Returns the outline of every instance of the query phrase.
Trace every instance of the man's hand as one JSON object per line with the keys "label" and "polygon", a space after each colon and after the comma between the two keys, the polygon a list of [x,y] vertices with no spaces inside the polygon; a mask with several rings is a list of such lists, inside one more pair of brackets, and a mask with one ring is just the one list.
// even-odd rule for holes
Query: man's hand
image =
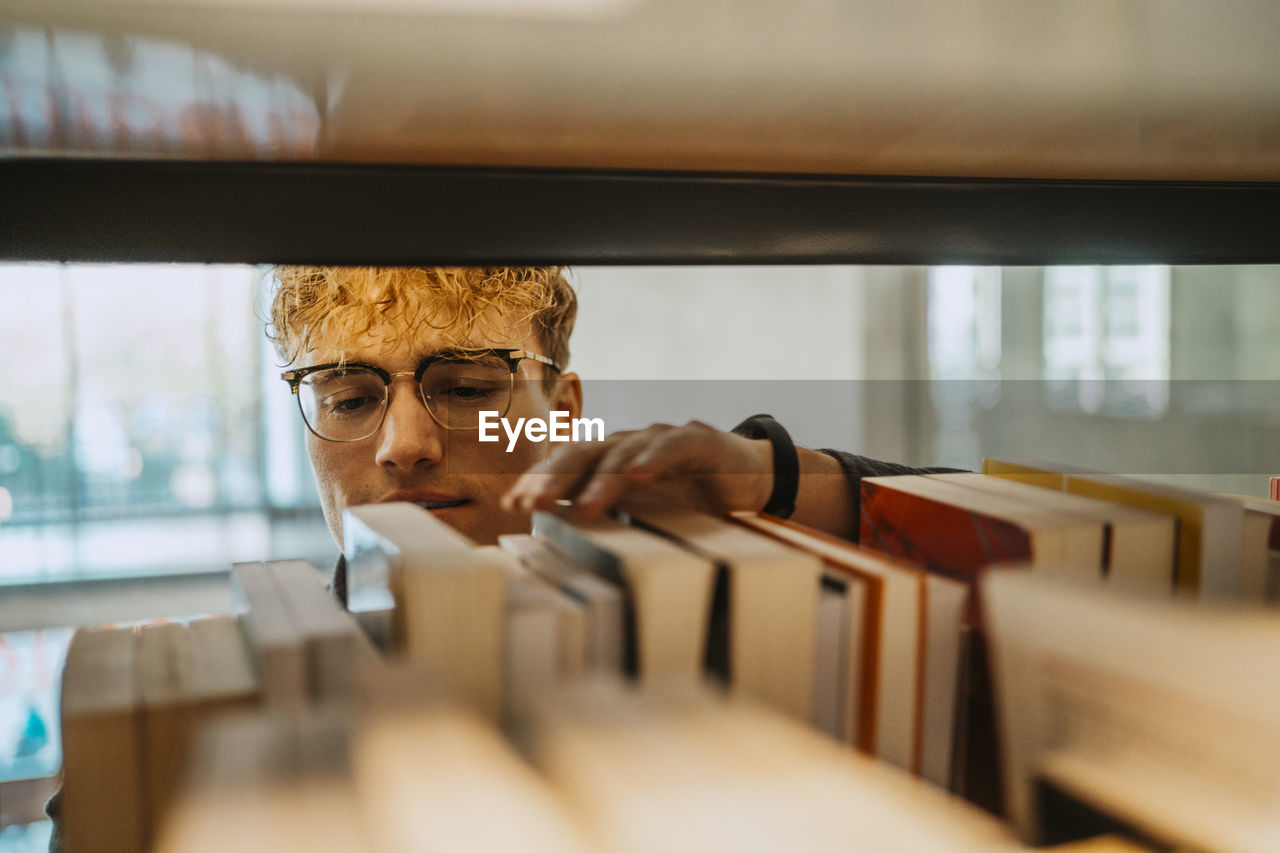
{"label": "man's hand", "polygon": [[[577,516],[588,520],[603,515],[622,498],[635,494],[657,495],[718,516],[734,510],[760,510],[767,502],[773,487],[772,448],[768,440],[753,440],[694,421],[678,427],[660,423],[641,430],[616,432],[602,441],[561,446],[544,462],[522,476],[502,500],[505,510],[529,512],[552,509],[560,499],[573,500]],[[794,519],[840,535],[849,536],[855,527],[846,479],[834,458],[798,447],[802,469]]]}
{"label": "man's hand", "polygon": [[582,443],[560,447],[542,464],[525,474],[504,498],[504,508],[527,511],[551,509],[560,499],[571,499],[580,518],[598,518],[625,495],[636,492],[657,493],[680,500],[696,508],[718,514],[737,509],[759,509],[767,501],[772,485],[772,449],[767,441],[754,441],[695,421],[679,427],[658,423],[642,430],[614,432],[602,442]]}

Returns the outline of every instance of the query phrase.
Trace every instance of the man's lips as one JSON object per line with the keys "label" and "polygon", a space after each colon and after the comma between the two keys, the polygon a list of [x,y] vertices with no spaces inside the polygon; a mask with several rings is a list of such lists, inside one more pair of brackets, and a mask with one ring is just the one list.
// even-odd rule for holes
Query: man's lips
{"label": "man's lips", "polygon": [[428,501],[414,502],[418,505],[428,510],[437,510],[463,506],[469,504],[468,500],[463,499],[454,501]]}
{"label": "man's lips", "polygon": [[414,490],[416,491],[397,491],[384,496],[377,501],[378,503],[397,502],[408,502],[416,504],[428,510],[443,509],[460,506],[470,503],[470,499],[452,496],[439,493]]}

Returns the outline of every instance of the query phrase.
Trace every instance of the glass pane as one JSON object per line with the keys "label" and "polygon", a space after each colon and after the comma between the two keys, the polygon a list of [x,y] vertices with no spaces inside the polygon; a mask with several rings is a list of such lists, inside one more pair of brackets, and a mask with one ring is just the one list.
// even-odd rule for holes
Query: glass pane
{"label": "glass pane", "polygon": [[41,821],[36,823],[20,826],[11,826],[0,829],[0,849],[8,853],[45,853],[49,849],[52,821]]}
{"label": "glass pane", "polygon": [[75,472],[68,450],[72,404],[67,382],[71,371],[71,318],[65,309],[67,285],[58,266],[8,267],[0,278],[3,304],[16,309],[1,315],[0,362],[7,365],[0,387],[0,491],[3,495],[0,521],[64,520],[70,517],[69,496],[74,489]]}
{"label": "glass pane", "polygon": [[[232,560],[280,556],[330,562],[336,550],[323,526],[301,446],[296,408],[262,407],[265,393],[287,396],[255,309],[261,271],[247,266],[92,265],[0,265],[0,303],[9,308],[0,317],[0,363],[7,365],[0,397],[0,580],[70,574],[128,573],[222,567]],[[285,471],[293,478],[290,492],[274,491],[268,503],[262,471]],[[317,543],[304,551],[276,552],[276,541],[301,539]],[[272,508],[301,509],[301,517],[274,523]]]}
{"label": "glass pane", "polygon": [[0,780],[44,777],[55,774],[61,765],[58,714],[58,700],[61,671],[72,630],[68,628],[0,633]]}
{"label": "glass pane", "polygon": [[134,512],[254,506],[260,500],[254,468],[257,435],[253,375],[258,343],[253,334],[253,269],[245,267],[205,267],[128,266],[124,267],[66,267],[74,325],[75,371],[71,377],[77,412],[72,428],[82,485],[80,500],[87,515],[94,518],[124,504]]}

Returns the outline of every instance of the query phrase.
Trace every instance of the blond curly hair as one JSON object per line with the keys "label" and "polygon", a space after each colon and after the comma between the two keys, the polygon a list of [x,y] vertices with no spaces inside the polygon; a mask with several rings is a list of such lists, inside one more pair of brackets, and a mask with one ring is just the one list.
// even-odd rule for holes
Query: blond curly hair
{"label": "blond curly hair", "polygon": [[358,267],[278,266],[274,268],[274,289],[266,332],[285,364],[292,364],[304,353],[339,340],[349,340],[378,328],[395,330],[385,343],[394,346],[417,335],[425,326],[442,334],[445,344],[460,344],[470,336],[482,316],[491,309],[513,330],[527,320],[548,356],[564,367],[569,360],[569,339],[576,318],[577,300],[563,267]]}

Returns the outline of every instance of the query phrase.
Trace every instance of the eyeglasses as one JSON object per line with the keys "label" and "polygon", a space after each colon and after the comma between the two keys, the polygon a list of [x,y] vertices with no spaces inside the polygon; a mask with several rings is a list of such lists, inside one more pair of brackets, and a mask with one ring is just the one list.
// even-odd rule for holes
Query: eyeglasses
{"label": "eyeglasses", "polygon": [[546,365],[558,373],[563,369],[550,358],[529,351],[512,349],[459,349],[433,355],[423,360],[414,371],[390,372],[373,365],[355,362],[322,364],[286,371],[280,375],[297,398],[307,428],[320,439],[339,442],[359,441],[375,434],[382,427],[389,404],[392,378],[412,374],[418,387],[419,395],[431,418],[447,430],[478,429],[480,411],[498,411],[497,417],[505,416],[511,405],[519,363],[526,358]]}

